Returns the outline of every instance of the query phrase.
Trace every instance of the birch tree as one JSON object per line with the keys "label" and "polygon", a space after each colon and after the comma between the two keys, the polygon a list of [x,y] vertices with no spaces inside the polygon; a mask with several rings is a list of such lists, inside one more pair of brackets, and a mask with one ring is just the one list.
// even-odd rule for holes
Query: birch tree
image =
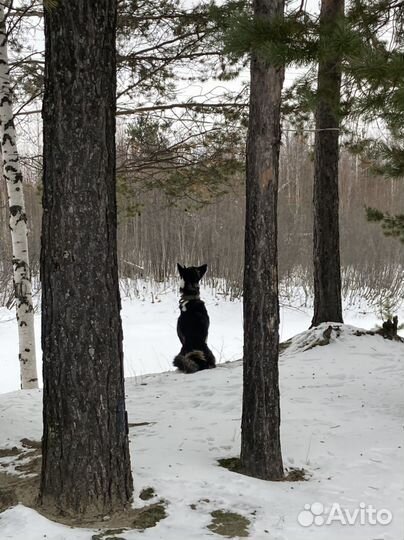
{"label": "birch tree", "polygon": [[13,259],[13,274],[19,342],[19,357],[22,389],[30,389],[38,387],[35,347],[34,316],[32,297],[31,275],[29,261],[27,230],[27,220],[24,201],[23,182],[16,141],[16,134],[13,115],[8,56],[4,5],[0,3],[0,135],[3,166],[3,173],[7,187],[8,195]]}

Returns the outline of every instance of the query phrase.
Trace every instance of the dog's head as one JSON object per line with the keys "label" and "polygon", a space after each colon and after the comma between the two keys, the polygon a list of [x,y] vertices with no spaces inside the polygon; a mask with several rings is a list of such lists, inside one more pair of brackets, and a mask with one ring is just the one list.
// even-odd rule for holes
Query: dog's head
{"label": "dog's head", "polygon": [[199,294],[199,282],[206,272],[208,266],[205,264],[198,267],[187,267],[177,264],[177,266],[182,282],[180,289],[180,293],[187,295],[192,295]]}

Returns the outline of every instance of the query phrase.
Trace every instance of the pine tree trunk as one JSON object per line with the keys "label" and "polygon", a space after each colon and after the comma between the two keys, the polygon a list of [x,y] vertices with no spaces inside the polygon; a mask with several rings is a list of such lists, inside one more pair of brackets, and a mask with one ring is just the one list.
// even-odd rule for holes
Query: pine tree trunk
{"label": "pine tree trunk", "polygon": [[[315,162],[313,198],[314,209],[313,238],[314,287],[314,313],[312,327],[324,322],[343,322],[342,313],[339,233],[339,194],[338,179],[340,108],[341,58],[336,52],[320,57],[318,72],[318,101],[316,111]],[[336,22],[344,15],[344,0],[322,0],[320,18],[321,40],[329,40],[335,29]]]}
{"label": "pine tree trunk", "polygon": [[[277,480],[283,477],[283,470],[280,441],[280,419],[278,369],[279,336],[278,273],[277,257],[277,198],[279,169],[281,93],[285,70],[268,65],[253,54],[251,65],[250,114],[247,149],[246,213],[244,291],[244,357],[241,467],[246,474],[268,480]],[[275,16],[282,16],[284,8],[283,0],[254,0],[254,15],[270,20]]]}
{"label": "pine tree trunk", "polygon": [[7,186],[9,205],[13,260],[13,275],[18,329],[19,347],[20,377],[22,389],[31,389],[38,388],[38,383],[35,346],[34,317],[32,294],[31,274],[29,260],[27,229],[27,220],[25,209],[23,186],[23,180],[17,147],[12,104],[9,70],[4,5],[0,4],[0,135],[3,166],[3,173]]}
{"label": "pine tree trunk", "polygon": [[116,0],[59,0],[45,12],[45,90],[43,110],[44,130],[44,149],[43,216],[41,263],[42,296],[42,338],[44,381],[43,414],[44,421],[43,454],[40,501],[48,509],[68,515],[90,518],[123,509],[131,499],[132,485],[125,405],[122,338],[118,281],[116,233],[117,227],[115,184],[115,128],[116,82],[115,53]]}

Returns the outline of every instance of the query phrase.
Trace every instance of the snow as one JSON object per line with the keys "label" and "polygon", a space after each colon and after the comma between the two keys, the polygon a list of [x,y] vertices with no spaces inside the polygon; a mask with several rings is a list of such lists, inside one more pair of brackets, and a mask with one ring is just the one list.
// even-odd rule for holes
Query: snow
{"label": "snow", "polygon": [[[138,376],[142,369],[165,368],[179,345],[171,334],[175,332],[176,307],[173,294],[167,293],[158,303],[125,301],[123,308],[127,361],[134,371],[126,382],[127,404],[130,423],[149,423],[130,428],[131,456],[135,483],[134,506],[144,505],[138,496],[142,489],[151,486],[167,503],[167,518],[145,532],[131,531],[117,535],[126,539],[200,540],[219,537],[206,528],[211,521],[210,511],[221,509],[235,511],[251,520],[249,535],[253,540],[335,540],[342,537],[346,540],[400,540],[404,534],[403,435],[403,344],[385,340],[379,336],[354,336],[355,327],[340,324],[340,337],[333,331],[330,345],[310,348],[327,326],[298,335],[281,357],[280,366],[283,456],[286,467],[302,467],[310,474],[308,482],[267,482],[232,473],[216,464],[219,458],[238,456],[240,447],[240,433],[242,368],[240,361],[220,364],[217,369],[186,376],[174,371]],[[20,438],[41,439],[41,390],[0,394],[0,447],[19,445]],[[49,521],[31,509],[19,505],[0,514],[0,538],[15,540],[90,540],[96,530],[74,529]],[[363,504],[390,511],[394,518],[388,525],[344,525],[336,523],[303,527],[297,519],[300,512],[313,503],[321,503],[327,509],[335,503],[352,512]],[[214,300],[213,296],[207,301],[212,323],[211,344],[222,352],[221,359],[237,358],[241,351],[241,304]],[[299,326],[308,328],[309,311],[284,310],[284,337],[289,337],[285,327],[289,316],[291,331]],[[157,323],[160,329],[158,342],[152,342],[151,329]]]}
{"label": "snow", "polygon": [[[215,536],[205,528],[211,520],[210,512],[218,508],[236,511],[251,519],[250,538],[279,540],[332,539],[344,534],[344,538],[396,540],[403,537],[403,502],[402,459],[403,437],[402,359],[403,345],[386,341],[377,336],[353,336],[353,327],[345,325],[340,336],[325,347],[309,348],[325,328],[307,331],[296,337],[281,358],[280,367],[282,406],[282,441],[285,466],[303,467],[311,474],[309,482],[269,483],[235,474],[217,466],[217,459],[239,455],[241,403],[241,362],[233,362],[242,356],[242,302],[226,301],[220,294],[205,287],[202,292],[211,320],[209,343],[221,365],[215,370],[186,376],[172,371],[171,361],[180,346],[175,332],[179,298],[174,287],[142,284],[136,298],[124,297],[122,304],[127,402],[130,423],[149,422],[130,430],[132,459],[135,483],[135,506],[143,504],[138,497],[142,488],[152,486],[167,502],[168,517],[156,527],[142,532],[125,532],[124,538],[204,539]],[[17,333],[14,315],[3,308],[0,312],[0,336],[2,373],[0,387],[0,447],[18,446],[24,436],[38,441],[41,437],[41,391],[13,391],[19,388]],[[53,540],[90,539],[94,531],[73,529],[52,522],[28,508],[21,505],[0,514],[0,538],[32,540],[47,538]],[[327,507],[335,503],[353,511],[361,502],[379,509],[388,508],[394,515],[392,524],[344,526],[336,524],[303,528],[296,519],[305,505],[317,502]],[[311,309],[304,307],[281,306],[281,339],[285,340],[310,326]],[[366,307],[344,312],[346,322],[372,328],[379,317]],[[36,316],[36,329],[39,336],[40,318]]]}
{"label": "snow", "polygon": [[[179,352],[180,346],[176,331],[176,322],[179,314],[178,301],[178,283],[168,284],[159,284],[140,281],[127,287],[123,287],[122,310],[122,318],[124,337],[125,377],[131,377],[171,370],[173,357]],[[209,345],[215,355],[218,362],[236,360],[242,357],[243,342],[242,337],[242,302],[238,300],[230,301],[225,299],[219,290],[213,290],[205,286],[201,290],[201,298],[205,301],[211,321],[209,336]],[[20,385],[18,358],[18,344],[17,327],[14,313],[0,306],[0,359],[1,365],[0,394],[19,389]],[[298,291],[293,300],[293,305],[281,304],[281,323],[280,328],[281,340],[285,340],[308,328],[311,321],[312,309],[304,306]],[[366,306],[346,308],[344,313],[345,321],[350,324],[355,324],[371,329],[380,320],[373,309]],[[37,357],[39,378],[41,384],[40,318],[37,313],[35,320]],[[404,310],[402,318],[399,312],[400,321],[404,318]],[[136,296],[132,297],[135,290]]]}

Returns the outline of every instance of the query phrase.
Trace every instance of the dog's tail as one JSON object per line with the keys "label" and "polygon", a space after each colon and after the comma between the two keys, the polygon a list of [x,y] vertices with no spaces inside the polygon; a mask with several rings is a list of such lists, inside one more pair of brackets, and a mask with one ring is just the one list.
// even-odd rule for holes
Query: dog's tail
{"label": "dog's tail", "polygon": [[173,365],[185,373],[194,373],[200,370],[207,369],[215,367],[215,360],[211,352],[212,359],[208,354],[208,358],[203,351],[193,351],[183,355],[179,354],[174,358]]}

